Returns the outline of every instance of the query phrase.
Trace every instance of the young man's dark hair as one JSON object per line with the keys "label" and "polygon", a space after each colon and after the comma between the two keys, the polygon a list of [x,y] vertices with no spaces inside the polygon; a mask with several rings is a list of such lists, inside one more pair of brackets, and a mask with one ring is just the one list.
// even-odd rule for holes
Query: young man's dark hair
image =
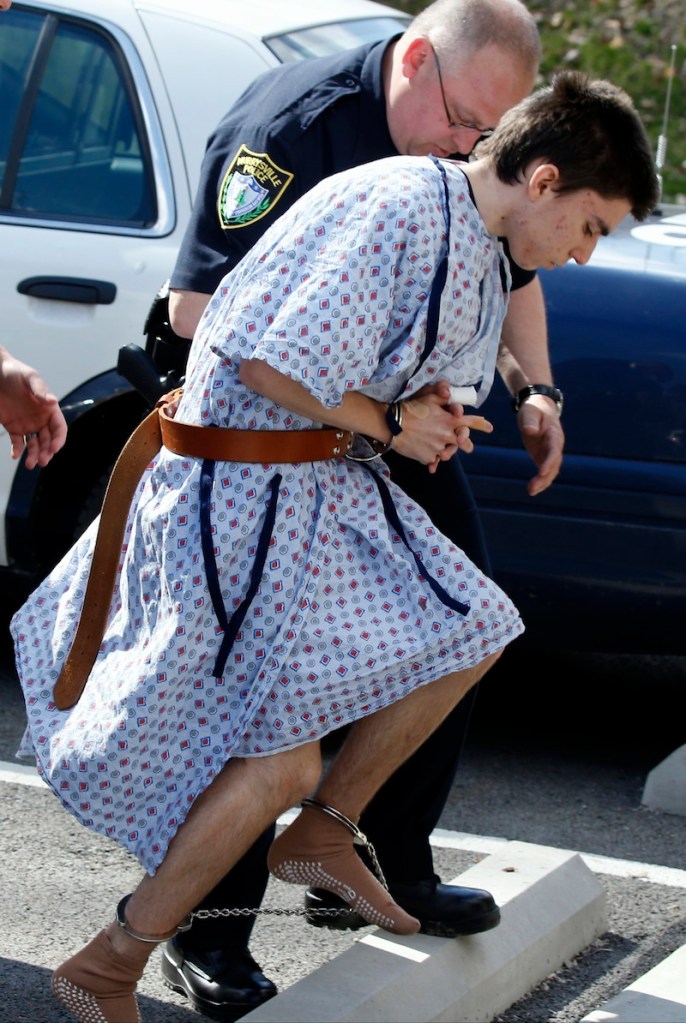
{"label": "young man's dark hair", "polygon": [[555,191],[562,193],[591,188],[606,198],[629,198],[634,217],[642,221],[654,208],[659,200],[659,185],[653,157],[643,124],[629,96],[620,88],[605,80],[594,80],[582,72],[568,71],[556,74],[549,86],[540,89],[504,115],[495,134],[478,146],[478,155],[492,157],[499,178],[506,183],[516,183],[532,160],[542,158],[558,167],[561,177]]}

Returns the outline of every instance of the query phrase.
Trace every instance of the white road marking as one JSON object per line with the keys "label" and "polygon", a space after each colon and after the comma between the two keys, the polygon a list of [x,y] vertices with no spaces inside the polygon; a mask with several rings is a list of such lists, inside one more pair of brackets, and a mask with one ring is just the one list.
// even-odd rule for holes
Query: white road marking
{"label": "white road marking", "polygon": [[[670,887],[686,888],[686,870],[584,853],[578,853],[593,873],[619,877],[631,878]],[[476,835],[436,828],[430,839],[432,845],[438,848],[462,850],[491,855],[510,840],[504,838]],[[0,783],[16,784],[47,789],[34,766],[0,761]],[[299,811],[294,808],[281,815],[276,823],[283,826],[292,822]]]}

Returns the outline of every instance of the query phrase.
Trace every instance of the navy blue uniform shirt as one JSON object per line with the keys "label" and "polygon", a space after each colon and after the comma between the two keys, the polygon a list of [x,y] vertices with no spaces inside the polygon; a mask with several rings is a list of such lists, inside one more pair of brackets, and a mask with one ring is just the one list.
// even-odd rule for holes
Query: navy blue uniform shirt
{"label": "navy blue uniform shirt", "polygon": [[[265,72],[254,80],[219,124],[207,143],[195,205],[170,280],[172,288],[210,294],[272,222],[322,178],[360,164],[398,154],[388,130],[382,75],[383,57],[392,40],[385,40],[327,57],[291,62]],[[527,283],[534,275],[513,265],[513,288]]]}

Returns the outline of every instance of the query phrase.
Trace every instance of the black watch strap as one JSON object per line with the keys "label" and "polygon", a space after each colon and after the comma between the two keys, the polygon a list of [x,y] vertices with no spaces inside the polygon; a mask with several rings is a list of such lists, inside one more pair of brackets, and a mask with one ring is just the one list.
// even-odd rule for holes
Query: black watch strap
{"label": "black watch strap", "polygon": [[564,401],[562,391],[558,388],[551,385],[543,384],[533,384],[522,389],[515,394],[512,400],[513,411],[517,414],[521,406],[527,399],[535,395],[542,395],[552,399],[555,403],[557,408],[558,414],[562,413]]}

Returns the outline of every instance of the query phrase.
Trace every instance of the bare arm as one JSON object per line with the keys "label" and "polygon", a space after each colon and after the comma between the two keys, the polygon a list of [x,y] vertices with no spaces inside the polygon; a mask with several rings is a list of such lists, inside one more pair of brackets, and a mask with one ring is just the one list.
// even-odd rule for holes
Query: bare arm
{"label": "bare arm", "polygon": [[[546,320],[542,289],[537,277],[528,284],[512,293],[508,311],[503,327],[497,368],[512,395],[529,384],[553,384],[553,379],[548,350]],[[545,396],[537,395],[525,400],[518,413],[518,423],[524,446],[538,469],[537,473],[529,482],[527,490],[532,497],[540,493],[551,485],[559,473],[562,461],[565,437],[555,403]]]}
{"label": "bare arm", "polygon": [[553,380],[547,341],[547,326],[544,301],[540,282],[536,276],[531,282],[511,293],[508,312],[503,325],[502,340],[511,359],[505,366],[507,376],[503,374],[500,363],[498,367],[511,394],[532,383],[552,384]]}
{"label": "bare arm", "polygon": [[[299,383],[283,375],[261,360],[249,359],[241,362],[240,378],[246,386],[291,410],[317,422],[362,434],[385,443],[390,442],[390,430],[385,418],[388,406],[357,392],[346,393],[340,405],[332,409],[327,408],[315,398]],[[393,441],[393,447],[398,453],[421,462],[434,471],[438,461],[451,457],[459,447],[471,447],[469,428],[490,431],[490,426],[481,416],[468,416],[453,411],[446,408],[445,399],[435,393],[427,393],[403,403],[403,430]]]}
{"label": "bare arm", "polygon": [[182,338],[192,339],[201,317],[212,295],[195,292],[170,289],[169,296],[169,306],[170,324],[175,334]]}

